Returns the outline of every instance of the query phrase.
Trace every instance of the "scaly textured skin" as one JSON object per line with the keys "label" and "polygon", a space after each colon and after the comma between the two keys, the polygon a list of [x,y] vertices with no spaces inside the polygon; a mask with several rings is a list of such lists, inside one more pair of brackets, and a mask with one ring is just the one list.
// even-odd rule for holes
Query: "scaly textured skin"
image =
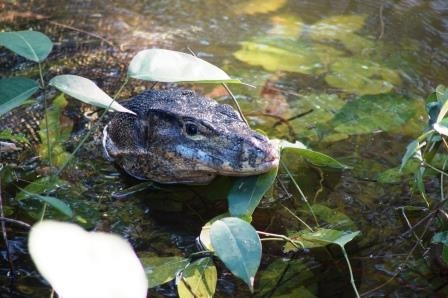
{"label": "scaly textured skin", "polygon": [[189,90],[172,89],[170,90],[148,90],[123,103],[127,108],[135,112],[137,116],[127,113],[116,113],[104,130],[103,135],[103,146],[107,156],[113,160],[129,174],[139,179],[147,179],[162,183],[205,184],[211,181],[216,175],[239,176],[253,175],[265,172],[277,166],[279,158],[277,151],[266,137],[250,129],[231,106],[219,103],[206,97],[200,96]]}

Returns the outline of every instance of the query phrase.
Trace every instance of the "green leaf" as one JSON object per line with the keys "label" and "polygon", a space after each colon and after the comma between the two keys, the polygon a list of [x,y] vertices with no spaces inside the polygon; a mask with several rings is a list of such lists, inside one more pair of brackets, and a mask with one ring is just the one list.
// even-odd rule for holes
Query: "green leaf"
{"label": "green leaf", "polygon": [[74,75],[59,75],[50,79],[49,85],[50,85],[71,96],[79,100],[92,105],[103,108],[108,108],[113,111],[130,113],[135,115],[135,113],[122,106],[122,105],[115,101],[101,89],[92,81],[86,78],[80,76]]}
{"label": "green leaf", "polygon": [[254,228],[244,220],[233,217],[229,217],[215,221],[212,225],[210,232],[211,242],[216,254],[231,272],[236,276],[242,279],[249,287],[251,291],[253,291],[255,275],[260,264],[262,251],[261,242]]}
{"label": "green leaf", "polygon": [[67,103],[67,102],[63,93],[56,97],[49,108],[45,111],[47,116],[47,121],[41,121],[39,127],[39,131],[38,131],[41,142],[38,146],[39,155],[44,159],[48,159],[50,149],[51,150],[52,162],[54,166],[62,166],[67,161],[70,156],[69,152],[66,151],[64,144],[69,138],[73,127],[73,121],[63,121],[64,117],[63,113]]}
{"label": "green leaf", "polygon": [[208,257],[200,259],[188,265],[182,273],[177,282],[177,290],[180,298],[189,297],[195,298],[198,297],[213,297],[216,289],[217,279],[217,271],[212,259]]}
{"label": "green leaf", "polygon": [[267,32],[271,35],[280,36],[293,39],[297,39],[298,36],[300,36],[305,26],[305,25],[296,15],[290,14],[286,14],[284,15],[276,15],[271,18],[272,28]]}
{"label": "green leaf", "polygon": [[[361,232],[357,231],[357,232],[342,231],[331,229],[320,229],[311,233],[309,230],[296,231],[288,232],[288,237],[295,241],[298,241],[303,248],[309,248],[324,247],[330,244],[336,244],[340,246],[344,246],[348,242],[358,235]],[[297,247],[293,246],[291,243],[286,243],[284,246],[284,251],[285,253],[293,251],[297,251]]]}
{"label": "green leaf", "polygon": [[35,62],[42,62],[48,55],[52,51],[53,44],[49,38],[41,32],[35,31],[16,31],[12,32],[0,32],[0,45],[4,46],[12,51],[17,54]]}
{"label": "green leaf", "polygon": [[315,297],[318,290],[317,286],[316,277],[309,267],[301,260],[289,259],[285,259],[277,259],[261,272],[257,282],[257,286],[256,297],[279,297],[283,298],[292,297],[308,298]]}
{"label": "green leaf", "polygon": [[13,78],[0,79],[0,116],[6,113],[16,107],[24,103],[24,101],[30,97],[39,89],[39,85],[33,80],[26,78],[17,77]]}
{"label": "green leaf", "polygon": [[353,53],[362,53],[363,50],[372,48],[375,46],[374,42],[358,35],[353,32],[358,31],[364,26],[366,15],[342,15],[340,16],[334,16],[324,19],[309,26],[309,34],[312,39],[317,42],[336,42],[340,43]]}
{"label": "green leaf", "polygon": [[309,241],[327,244],[336,244],[342,247],[349,242],[358,235],[361,233],[359,231],[353,232],[346,232],[337,230],[327,229],[319,229],[318,231],[312,232],[302,234],[302,238],[303,238]]}
{"label": "green leaf", "polygon": [[255,15],[256,14],[263,14],[276,11],[285,5],[286,0],[252,0],[240,2],[234,7],[233,11],[239,14]]}
{"label": "green leaf", "polygon": [[213,223],[218,220],[229,216],[228,212],[217,216],[208,221],[204,226],[203,224],[200,234],[199,239],[204,248],[209,251],[214,251],[213,247],[211,243],[210,234],[210,230]]}
{"label": "green leaf", "polygon": [[335,209],[332,209],[324,205],[319,204],[315,204],[311,206],[312,211],[319,220],[319,222],[324,221],[330,225],[334,229],[344,229],[346,230],[351,229],[355,229],[356,227],[355,223],[345,214]]}
{"label": "green leaf", "polygon": [[325,81],[330,85],[334,87],[339,88],[347,92],[361,95],[387,93],[391,91],[396,86],[400,85],[401,80],[397,72],[368,60],[343,57],[345,58],[338,58],[335,62],[330,65],[330,72],[325,77]]}
{"label": "green leaf", "polygon": [[418,140],[413,140],[412,142],[407,145],[405,154],[403,155],[400,168],[400,171],[402,171],[405,166],[406,166],[410,159],[416,155],[416,154],[420,149],[420,144]]}
{"label": "green leaf", "polygon": [[64,202],[57,198],[50,196],[45,196],[33,193],[28,192],[23,189],[19,189],[23,192],[30,198],[36,199],[42,202],[46,203],[50,206],[61,212],[63,214],[71,218],[74,216],[73,212],[70,206]]}
{"label": "green leaf", "polygon": [[351,168],[341,163],[329,156],[319,152],[306,148],[303,144],[299,142],[293,143],[283,140],[279,141],[279,147],[281,152],[286,151],[293,152],[299,155],[304,158],[309,162],[314,165],[320,167],[325,167],[340,170],[350,169]]}
{"label": "green leaf", "polygon": [[203,60],[192,55],[180,52],[163,49],[147,49],[139,52],[131,61],[128,70],[128,77],[144,80],[162,82],[190,82],[213,83],[242,83],[238,80],[232,79],[221,69]]}
{"label": "green leaf", "polygon": [[5,129],[7,130],[0,131],[0,139],[5,140],[7,140],[15,142],[25,143],[29,144],[29,140],[22,134],[14,134],[12,130],[10,129]]}
{"label": "green leaf", "polygon": [[172,257],[141,257],[140,260],[142,262],[148,281],[148,287],[152,288],[170,281],[176,278],[176,274],[187,266],[190,260],[182,257],[174,256]]}
{"label": "green leaf", "polygon": [[434,234],[431,240],[431,243],[442,243],[440,244],[448,245],[448,231],[443,231]]}
{"label": "green leaf", "polygon": [[338,16],[333,16],[322,20],[317,22],[310,26],[310,36],[317,41],[321,41],[325,39],[329,39],[331,40],[338,39],[342,36],[358,31],[364,26],[365,20],[366,17],[361,15],[342,15]]}
{"label": "green leaf", "polygon": [[320,74],[325,70],[319,56],[313,47],[305,43],[281,37],[266,37],[262,38],[257,38],[251,41],[241,42],[242,48],[233,54],[239,60],[251,65],[260,66],[269,71],[285,71],[306,74]]}
{"label": "green leaf", "polygon": [[268,172],[260,175],[243,177],[236,179],[228,195],[229,214],[236,217],[251,216],[266,192],[270,189],[275,180],[279,168],[274,168]]}
{"label": "green leaf", "polygon": [[343,108],[339,110],[330,123],[336,131],[350,135],[376,132],[381,131],[389,131],[400,128],[411,119],[415,116],[417,102],[403,96],[394,94],[385,94],[383,95],[373,95],[363,96],[355,100],[348,102]]}
{"label": "green leaf", "polygon": [[439,122],[444,118],[448,111],[448,88],[442,85],[438,85],[436,89],[436,93],[437,101],[443,104],[437,117],[436,123],[437,122]]}
{"label": "green leaf", "polygon": [[61,186],[67,186],[68,184],[67,182],[58,178],[54,179],[50,179],[50,177],[49,176],[45,176],[35,180],[22,189],[22,191],[17,194],[16,197],[17,200],[20,200],[28,198],[30,194],[39,194],[52,192],[56,189]]}

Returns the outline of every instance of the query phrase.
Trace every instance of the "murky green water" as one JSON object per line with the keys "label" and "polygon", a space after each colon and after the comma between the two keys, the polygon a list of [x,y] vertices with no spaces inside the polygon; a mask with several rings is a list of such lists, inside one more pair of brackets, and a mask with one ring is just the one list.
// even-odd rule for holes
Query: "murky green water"
{"label": "murky green water", "polygon": [[[342,173],[321,172],[289,159],[301,186],[305,188],[310,201],[324,205],[348,216],[363,235],[348,246],[359,291],[370,297],[384,296],[415,297],[448,295],[445,269],[434,267],[426,249],[417,249],[408,266],[393,281],[378,289],[374,289],[393,276],[415,243],[405,232],[407,228],[400,206],[424,206],[424,202],[406,181],[381,183],[381,173],[398,165],[410,139],[418,135],[425,124],[423,99],[439,84],[448,84],[448,3],[444,1],[275,1],[263,11],[260,4],[248,6],[249,1],[170,1],[33,1],[0,3],[0,30],[36,29],[47,33],[58,46],[50,60],[49,73],[75,73],[91,78],[111,93],[117,90],[120,77],[133,54],[144,48],[159,47],[182,51],[192,50],[200,57],[223,68],[226,72],[256,87],[232,87],[252,125],[265,130],[273,137],[301,140],[351,166],[353,170]],[[78,165],[64,178],[78,184],[63,192],[67,199],[84,197],[85,204],[73,199],[84,217],[101,222],[105,229],[124,234],[138,251],[161,256],[188,254],[195,251],[195,239],[205,221],[225,210],[225,200],[205,203],[194,198],[201,192],[215,198],[223,195],[225,181],[218,180],[211,188],[194,189],[181,186],[159,190],[149,190],[142,194],[122,200],[111,199],[110,194],[130,185],[108,163],[98,160],[93,166],[82,154]],[[284,253],[280,245],[269,243],[264,246],[263,269],[280,257],[301,260],[313,273],[313,278],[305,281],[319,297],[348,297],[353,296],[345,264],[338,250]],[[280,233],[301,227],[283,208],[280,203],[297,212],[303,219],[311,221],[301,200],[284,173],[280,175],[292,197],[279,190],[255,212],[253,223],[258,230]],[[10,228],[19,275],[11,287],[1,285],[2,297],[8,297],[10,288],[19,297],[47,297],[48,289],[37,276],[24,250],[26,233]],[[227,275],[221,275],[217,296],[247,297],[249,293],[244,284]],[[0,48],[0,76],[22,73],[27,65],[20,60],[11,61]],[[13,203],[14,185],[27,185],[11,178],[3,187],[7,202]],[[202,92],[223,100],[228,100],[220,88],[194,86]],[[11,215],[29,222],[34,221],[15,204],[11,203]],[[164,286],[150,292],[157,296],[176,296],[173,286]],[[0,283],[6,283],[7,265],[2,258]],[[20,179],[36,179],[34,170],[22,171]],[[131,93],[141,90],[145,84],[133,83],[126,92]],[[423,216],[423,212],[408,215],[414,222]],[[278,124],[278,119],[290,119],[287,124]],[[294,117],[311,110],[309,114],[298,118]],[[270,49],[269,55],[256,55]]]}

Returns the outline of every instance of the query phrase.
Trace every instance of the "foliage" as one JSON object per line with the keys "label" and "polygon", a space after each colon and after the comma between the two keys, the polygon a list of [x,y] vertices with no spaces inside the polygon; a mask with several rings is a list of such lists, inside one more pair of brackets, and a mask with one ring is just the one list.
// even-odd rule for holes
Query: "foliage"
{"label": "foliage", "polygon": [[8,78],[0,80],[0,116],[20,105],[37,91],[39,87],[37,83],[33,80],[26,78],[17,77],[15,78]]}
{"label": "foliage", "polygon": [[[372,61],[371,57],[366,55],[375,44],[370,40],[362,37],[355,33],[364,26],[365,16],[351,15],[349,16],[333,16],[310,25],[306,25],[300,20],[291,16],[280,16],[273,19],[274,27],[270,32],[270,36],[257,37],[241,43],[241,48],[233,54],[236,58],[248,64],[260,66],[269,71],[284,71],[309,75],[324,75],[325,81],[330,86],[342,89],[343,91],[360,95],[389,93],[394,87],[401,85],[401,80],[398,72],[383,65]],[[355,57],[347,56],[347,52],[355,55]]]}
{"label": "foliage", "polygon": [[[416,187],[421,194],[427,206],[430,207],[431,213],[423,219],[429,220],[433,220],[433,216],[437,217],[437,229],[432,236],[431,243],[442,245],[441,259],[448,265],[448,245],[447,236],[448,234],[446,212],[447,208],[444,194],[443,183],[444,179],[447,175],[448,145],[446,138],[448,130],[448,119],[447,115],[448,111],[448,88],[440,84],[433,93],[429,95],[426,101],[426,106],[429,120],[425,132],[409,143],[402,158],[400,169],[402,173],[409,167],[415,168],[414,173]],[[426,178],[434,175],[440,176],[440,196],[436,201],[428,200],[426,186],[424,182]],[[412,167],[413,160],[417,162],[418,167]]]}
{"label": "foliage", "polygon": [[[212,256],[216,256],[235,276],[241,278],[254,292],[254,283],[262,255],[261,237],[250,223],[253,213],[265,194],[272,188],[278,173],[278,168],[264,174],[236,179],[228,195],[228,213],[216,217],[204,225],[200,238],[205,248],[204,255],[198,258],[195,254],[185,258],[170,257],[158,258],[141,257],[151,288],[175,279],[180,297],[213,296],[217,281],[217,273]],[[111,275],[116,270],[126,274],[140,274],[138,266],[129,269],[109,269],[113,256],[109,255],[91,261],[99,261],[94,270],[83,256],[71,257],[91,249],[104,248],[104,243],[96,247],[98,238],[110,239],[108,235],[98,233],[90,234],[70,225],[60,230],[58,224],[36,224],[34,231],[42,231],[42,237],[33,236],[41,232],[33,232],[30,237],[30,250],[37,267],[59,294],[69,297],[79,295],[80,285],[97,281],[88,274],[101,270],[111,271],[104,276],[112,286],[117,283]],[[215,66],[192,55],[161,49],[139,51],[129,64],[128,77],[120,89],[124,87],[130,78],[163,82],[240,83]],[[18,194],[17,199],[34,198],[44,203],[44,211],[47,204],[70,218],[75,216],[69,204],[49,194],[61,183],[66,183],[57,177],[89,135],[83,139],[73,153],[68,154],[61,145],[68,136],[68,128],[59,123],[62,108],[65,104],[64,96],[60,96],[54,100],[52,109],[46,111],[46,122],[40,126],[43,143],[39,147],[42,155],[48,155],[49,168],[58,167],[58,172],[45,180],[30,184]],[[263,66],[271,70],[282,70],[289,65],[296,68],[290,70],[308,74],[322,74],[326,72],[324,57],[339,51],[322,45],[316,54],[316,49],[279,37],[246,42],[248,50],[235,55],[244,60],[250,58],[252,48],[261,49],[269,55],[261,54],[257,59],[265,60]],[[79,100],[111,111],[132,113],[115,101],[120,94],[111,97],[87,78],[71,75],[59,75],[49,80],[49,85]],[[39,33],[13,32],[0,35],[0,42],[16,53],[39,63],[47,57],[53,44]],[[300,234],[301,240],[281,235],[272,235],[277,240],[285,240],[299,248],[303,241],[314,242],[320,245],[338,244],[348,260],[343,246],[360,232],[325,229],[317,229]],[[310,149],[300,143],[291,143],[277,139],[276,145],[280,153],[288,151],[298,158],[302,158],[315,167],[343,170],[349,167],[324,154]],[[0,103],[0,109],[4,113],[19,105],[36,91],[37,87],[28,79],[2,79],[0,84],[13,85],[15,91],[6,94]],[[49,262],[51,274],[44,267],[49,253],[57,253],[52,248],[48,248],[49,242],[64,253],[55,258],[56,262]],[[54,274],[58,269],[58,262],[66,269],[77,268],[63,279],[64,274]],[[315,210],[310,209],[310,213],[332,214],[329,210],[315,206]],[[72,241],[77,239],[88,247],[78,250]],[[310,294],[306,287],[298,287],[293,293]],[[91,293],[104,290],[104,283],[98,283],[96,289],[90,289]],[[83,270],[88,278],[80,280],[79,270]],[[41,88],[48,88],[41,73]],[[341,30],[352,32],[347,26],[340,26]],[[285,65],[278,64],[285,59],[285,55],[289,57]],[[27,47],[23,46],[20,40],[25,40]],[[133,290],[140,292],[140,284]],[[66,231],[59,238],[59,231]],[[62,262],[73,260],[69,265]],[[74,260],[84,260],[77,264]],[[129,265],[137,263],[133,259]],[[103,254],[97,251],[89,253]]]}

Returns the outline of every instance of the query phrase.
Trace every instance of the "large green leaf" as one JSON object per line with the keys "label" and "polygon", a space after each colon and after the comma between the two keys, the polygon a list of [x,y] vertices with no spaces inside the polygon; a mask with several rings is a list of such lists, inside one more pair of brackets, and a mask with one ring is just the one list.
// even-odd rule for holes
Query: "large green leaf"
{"label": "large green leaf", "polygon": [[314,165],[320,167],[324,167],[341,170],[347,169],[351,167],[349,167],[341,163],[329,156],[319,152],[310,149],[305,147],[302,143],[298,142],[294,143],[291,143],[285,140],[279,140],[278,143],[281,152],[293,152],[299,155],[304,158],[309,162]]}
{"label": "large green leaf", "polygon": [[35,31],[15,31],[13,32],[0,32],[0,45],[2,45],[19,55],[36,62],[42,62],[48,55],[52,51],[53,44],[49,38],[41,32]]}
{"label": "large green leaf", "polygon": [[114,100],[101,89],[92,81],[86,78],[80,76],[74,75],[58,75],[50,80],[49,85],[53,86],[63,92],[77,99],[86,103],[99,107],[112,109],[110,110],[120,112],[124,112],[136,114],[124,107]]}
{"label": "large green leaf", "polygon": [[236,217],[251,216],[266,192],[270,189],[277,175],[278,168],[274,168],[268,172],[260,175],[243,177],[236,179],[228,195],[228,205],[230,215]]}
{"label": "large green leaf", "polygon": [[261,259],[261,242],[255,229],[248,223],[241,219],[233,217],[229,217],[215,221],[212,225],[210,231],[210,236],[212,245],[216,254],[231,272],[248,284],[249,288],[253,291],[255,275],[258,269]]}
{"label": "large green leaf", "polygon": [[260,66],[269,71],[286,71],[307,74],[319,74],[324,71],[324,67],[317,52],[308,44],[287,38],[279,37],[266,37],[262,38],[257,38],[251,41],[241,42],[242,48],[233,54],[235,57],[240,60],[251,65]]}
{"label": "large green leaf", "polygon": [[256,297],[279,297],[283,298],[292,297],[302,297],[300,298],[317,297],[312,293],[317,293],[317,287],[316,278],[313,272],[306,265],[303,261],[295,259],[285,259],[277,259],[266,268],[260,272],[260,276],[257,281],[257,286]]}
{"label": "large green leaf", "polygon": [[337,39],[341,36],[349,34],[359,30],[364,26],[365,16],[361,15],[340,15],[323,19],[317,22],[310,26],[310,36],[314,39],[318,41],[328,39],[332,40]]}
{"label": "large green leaf", "polygon": [[148,281],[148,287],[152,288],[170,281],[176,278],[176,274],[185,268],[191,260],[182,257],[174,256],[172,257],[140,257],[140,261],[142,262]]}
{"label": "large green leaf", "polygon": [[20,105],[27,99],[32,95],[39,89],[39,85],[33,80],[26,78],[17,77],[13,78],[0,79],[0,116],[6,113],[16,107]]}
{"label": "large green leaf", "polygon": [[400,171],[402,171],[405,166],[406,166],[410,159],[414,157],[417,153],[421,158],[420,146],[420,142],[417,140],[413,140],[412,142],[407,145],[405,154],[403,156],[401,162]]}
{"label": "large green leaf", "polygon": [[359,31],[364,25],[365,19],[365,15],[341,15],[339,16],[333,16],[317,22],[309,26],[309,35],[315,42],[336,42],[341,43],[349,50],[354,53],[362,53],[363,50],[374,48],[374,42],[355,33],[355,31]]}
{"label": "large green leaf", "polygon": [[394,94],[383,94],[385,95],[368,96],[364,96],[349,102],[341,109],[338,112],[330,123],[335,130],[339,132],[351,135],[369,133],[380,131],[388,131],[399,128],[411,119],[416,113],[416,102],[403,96]]}
{"label": "large green leaf", "polygon": [[239,80],[230,78],[224,71],[212,64],[192,55],[180,52],[163,49],[147,49],[139,52],[131,61],[128,70],[128,77],[150,81],[167,82],[190,82],[213,83],[241,83]]}
{"label": "large green leaf", "polygon": [[347,58],[338,58],[335,62],[330,65],[330,72],[325,77],[325,81],[330,85],[334,87],[339,88],[347,92],[353,93],[361,95],[386,93],[390,91],[401,83],[401,79],[396,71],[385,67],[371,61],[365,59]]}
{"label": "large green leaf", "polygon": [[214,266],[212,258],[207,257],[198,260],[188,265],[178,278],[177,283],[177,290],[180,298],[185,298],[189,297],[193,298],[200,297],[213,297],[216,289],[217,279],[217,271],[215,266]]}
{"label": "large green leaf", "polygon": [[307,232],[302,234],[301,237],[306,240],[317,243],[321,243],[325,246],[327,244],[336,244],[342,247],[349,242],[361,233],[358,231],[352,232],[348,232],[330,229],[320,229],[314,232]]}
{"label": "large green leaf", "polygon": [[50,196],[41,195],[33,193],[30,193],[23,189],[20,190],[27,195],[30,198],[36,199],[42,202],[46,203],[50,206],[54,208],[70,218],[74,215],[72,210],[70,206],[64,202],[57,198]]}

